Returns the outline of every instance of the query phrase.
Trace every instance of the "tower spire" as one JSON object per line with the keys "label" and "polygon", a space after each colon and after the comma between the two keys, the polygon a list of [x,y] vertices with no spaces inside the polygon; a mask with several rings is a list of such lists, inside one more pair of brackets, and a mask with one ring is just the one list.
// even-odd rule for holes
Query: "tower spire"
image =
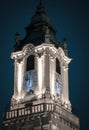
{"label": "tower spire", "polygon": [[43,0],[40,0],[37,8],[36,13],[45,13],[46,14],[42,1]]}
{"label": "tower spire", "polygon": [[42,5],[42,0],[40,0],[40,5]]}
{"label": "tower spire", "polygon": [[50,18],[48,16],[45,10],[45,8],[43,4],[43,0],[39,0],[38,4],[36,8],[35,15],[33,15],[31,19],[31,23],[26,27],[26,35],[24,39],[22,40],[20,40],[20,44],[15,45],[15,49],[16,51],[21,49],[22,47],[23,49],[23,46],[30,42],[30,43],[34,43],[32,44],[36,45],[40,44],[44,42],[50,43],[50,42],[56,46],[57,46],[56,32],[52,25],[51,24]]}

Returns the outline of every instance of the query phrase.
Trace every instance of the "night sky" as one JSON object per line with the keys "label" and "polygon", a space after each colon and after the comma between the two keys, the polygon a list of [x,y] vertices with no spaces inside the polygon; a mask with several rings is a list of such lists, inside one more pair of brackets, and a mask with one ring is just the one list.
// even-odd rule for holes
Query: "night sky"
{"label": "night sky", "polygon": [[[58,40],[62,42],[65,36],[67,38],[67,42],[68,48],[69,57],[73,59],[69,66],[69,84],[70,100],[73,106],[77,112],[80,120],[80,130],[89,130],[88,123],[89,125],[89,111],[88,113],[89,107],[89,4],[88,0],[43,0],[44,5],[47,13],[51,20],[51,22],[57,33],[56,36]],[[19,31],[21,38],[24,38],[25,34],[25,30],[24,28],[30,23],[31,17],[31,16],[35,14],[35,11],[37,6],[39,2],[39,0],[1,0],[0,3],[0,60],[0,112],[0,123],[2,120],[2,114],[5,110],[6,109],[11,97],[13,93],[13,87],[14,71],[13,60],[11,60],[10,56],[11,52],[13,52],[14,48],[13,48],[15,41],[15,33]]]}

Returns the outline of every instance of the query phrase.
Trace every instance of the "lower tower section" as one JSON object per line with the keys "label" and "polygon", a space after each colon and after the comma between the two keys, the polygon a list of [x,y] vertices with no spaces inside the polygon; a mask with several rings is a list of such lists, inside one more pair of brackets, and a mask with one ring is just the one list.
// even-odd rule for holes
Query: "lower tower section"
{"label": "lower tower section", "polygon": [[14,109],[6,112],[4,116],[3,129],[4,130],[79,130],[79,121],[77,117],[67,110],[61,105],[55,101],[50,99],[51,98],[45,98],[37,100],[36,100],[25,103],[20,103],[15,105],[17,106],[14,106]]}

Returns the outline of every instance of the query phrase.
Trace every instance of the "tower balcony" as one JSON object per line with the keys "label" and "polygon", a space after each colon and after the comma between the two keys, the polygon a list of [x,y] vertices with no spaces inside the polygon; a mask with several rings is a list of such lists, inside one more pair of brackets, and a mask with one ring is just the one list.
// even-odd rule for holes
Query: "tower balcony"
{"label": "tower balcony", "polygon": [[[78,130],[79,128],[79,121],[77,117],[71,113],[69,112],[61,106],[57,105],[59,104],[53,103],[42,103],[38,104],[30,102],[29,103],[25,105],[25,107],[17,109],[12,110],[5,112],[4,117],[3,127],[7,128],[9,126],[13,126],[15,124],[19,126],[20,128],[20,124],[21,124],[26,121],[29,122],[33,122],[34,128],[36,127],[37,129],[41,130],[41,126],[42,128],[47,126],[48,127],[53,124],[52,123],[53,121],[54,126],[56,125],[59,120],[61,121],[59,122],[66,124],[67,126],[71,126],[71,127],[76,129],[74,130]],[[4,130],[8,130],[10,129],[6,129]],[[39,123],[36,123],[37,122]]]}

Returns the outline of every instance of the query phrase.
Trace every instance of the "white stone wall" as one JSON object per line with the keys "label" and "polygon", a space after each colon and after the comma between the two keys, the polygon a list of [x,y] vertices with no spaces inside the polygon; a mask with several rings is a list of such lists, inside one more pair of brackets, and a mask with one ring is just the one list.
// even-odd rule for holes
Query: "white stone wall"
{"label": "white stone wall", "polygon": [[37,82],[36,80],[37,84],[35,91],[34,91],[36,95],[40,96],[39,97],[44,93],[45,93],[45,86],[44,88],[45,84],[45,63],[44,65],[45,61],[45,55],[41,55],[40,57],[37,53],[35,60],[35,70],[37,74]]}
{"label": "white stone wall", "polygon": [[[61,73],[61,99],[60,99],[65,108],[71,109],[70,108],[71,105],[69,100],[68,85],[68,65],[71,60],[66,56],[65,55],[64,51],[59,47],[58,49],[53,46],[55,45],[49,44],[44,43],[40,45],[35,47],[31,44],[27,44],[22,50],[22,51],[12,53],[11,57],[15,60],[15,65],[14,82],[14,91],[13,98],[14,98],[19,101],[20,100],[24,99],[26,95],[26,92],[24,84],[25,80],[26,68],[26,63],[27,58],[31,55],[34,55],[35,59],[34,64],[35,62],[35,69],[34,67],[37,77],[36,85],[34,91],[34,96],[39,97],[37,98],[43,97],[41,96],[47,92],[50,95],[48,96],[53,97],[54,95],[55,99],[57,99],[56,84],[56,58],[58,59],[60,63]],[[29,98],[28,98],[29,100],[31,99]]]}

